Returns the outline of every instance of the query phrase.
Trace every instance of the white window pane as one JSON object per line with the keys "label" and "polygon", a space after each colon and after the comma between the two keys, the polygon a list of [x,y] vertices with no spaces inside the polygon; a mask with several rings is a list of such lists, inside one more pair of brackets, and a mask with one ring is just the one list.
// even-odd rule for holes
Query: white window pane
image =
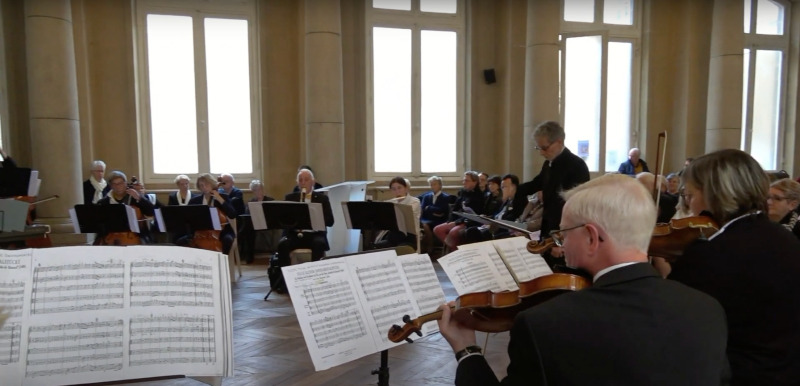
{"label": "white window pane", "polygon": [[742,115],[742,126],[740,149],[744,151],[747,151],[746,144],[747,136],[749,135],[747,122],[748,120],[748,98],[750,82],[749,81],[750,59],[750,49],[744,49],[743,58],[743,85],[742,104],[743,108]]}
{"label": "white window pane", "polygon": [[208,106],[209,148],[210,172],[215,173],[227,172],[234,173],[252,173],[250,84],[248,50],[248,20],[206,18],[204,21],[206,58]]}
{"label": "white window pane", "polygon": [[151,132],[152,136],[153,166],[155,173],[175,174],[180,173],[198,173],[198,167],[194,60],[192,18],[183,16],[153,15],[147,15],[147,44]]}
{"label": "white window pane", "polygon": [[604,23],[622,25],[633,25],[633,6],[634,8],[633,0],[604,0],[604,11],[603,15]]}
{"label": "white window pane", "polygon": [[411,29],[403,29],[374,27],[373,32],[374,144],[375,172],[411,172]]}
{"label": "white window pane", "polygon": [[411,0],[372,0],[373,8],[399,10],[405,10],[407,11],[411,9]]}
{"label": "white window pane", "polygon": [[585,160],[590,171],[598,171],[599,158],[600,106],[601,96],[602,40],[600,36],[566,38],[565,75],[565,119],[564,126],[566,133],[565,145]]}
{"label": "white window pane", "polygon": [[762,167],[768,170],[775,170],[777,154],[776,155],[779,121],[780,82],[782,69],[782,53],[778,51],[758,50],[756,54],[756,61],[753,106],[753,124],[751,150],[751,155],[761,163]]}
{"label": "white window pane", "polygon": [[751,17],[752,7],[752,0],[744,0],[744,33],[749,34],[750,32]]}
{"label": "white window pane", "polygon": [[456,172],[457,119],[457,86],[456,82],[457,64],[457,33],[448,31],[430,31],[422,30],[421,35],[421,169],[422,173],[433,172]]}
{"label": "white window pane", "polygon": [[457,0],[420,0],[420,10],[424,12],[441,13],[455,14],[457,11]]}
{"label": "white window pane", "polygon": [[632,54],[633,50],[632,43],[626,42],[610,42],[608,53],[608,69],[606,133],[606,150],[605,171],[614,171],[618,169],[619,165],[627,159],[627,153],[629,149],[629,137],[631,122]]}
{"label": "white window pane", "polygon": [[784,7],[776,2],[769,0],[758,0],[757,18],[756,25],[756,34],[775,35],[783,35],[784,13]]}
{"label": "white window pane", "polygon": [[588,22],[590,23],[594,21],[594,0],[564,0],[564,21],[583,22]]}

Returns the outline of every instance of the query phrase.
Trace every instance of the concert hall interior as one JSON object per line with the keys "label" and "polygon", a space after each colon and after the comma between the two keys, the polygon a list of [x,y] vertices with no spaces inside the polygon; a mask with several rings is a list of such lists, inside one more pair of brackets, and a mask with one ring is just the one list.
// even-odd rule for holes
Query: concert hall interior
{"label": "concert hall interior", "polygon": [[[311,165],[314,182],[327,186],[349,181],[368,181],[365,197],[380,201],[394,198],[392,179],[408,180],[407,196],[419,196],[430,190],[432,176],[438,176],[445,193],[457,194],[468,171],[517,176],[520,184],[534,179],[547,161],[532,135],[540,122],[560,121],[566,134],[565,147],[585,161],[592,179],[621,171],[631,156],[646,161],[645,170],[679,174],[688,159],[727,148],[744,150],[768,172],[784,171],[794,180],[800,172],[800,0],[302,0],[0,0],[0,148],[20,167],[38,169],[40,199],[58,194],[58,199],[36,205],[36,223],[50,226],[53,246],[88,245],[93,238],[73,232],[68,210],[84,202],[83,183],[91,178],[95,159],[104,161],[106,181],[113,170],[138,179],[159,203],[167,203],[180,175],[188,175],[190,191],[198,193],[197,176],[229,174],[244,203],[265,197],[281,200],[299,186],[298,165]],[[260,239],[243,281],[233,283],[237,376],[225,385],[351,383],[371,382],[376,354],[316,376],[302,342],[287,293],[266,301],[268,252],[276,251],[274,243]],[[456,372],[450,348],[439,335],[391,354],[402,364],[392,368],[392,384],[452,384]],[[491,340],[490,365],[499,373],[505,371],[507,332]],[[268,359],[287,376],[275,377],[246,354],[264,355],[265,347],[286,352]],[[202,202],[225,210],[236,189],[220,196],[213,186]],[[401,369],[413,371],[412,364],[431,370],[431,377],[393,374]],[[196,385],[189,379],[149,381],[155,385]],[[454,249],[436,239],[431,250],[438,254]],[[659,149],[659,133],[667,132],[664,149]],[[291,346],[280,335],[292,335]],[[230,248],[231,234],[221,248]],[[506,185],[496,184],[501,196]]]}

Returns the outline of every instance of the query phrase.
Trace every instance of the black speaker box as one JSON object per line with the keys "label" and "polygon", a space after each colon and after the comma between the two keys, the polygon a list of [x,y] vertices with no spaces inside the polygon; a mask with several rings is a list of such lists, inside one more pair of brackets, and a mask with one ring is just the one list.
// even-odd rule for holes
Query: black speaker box
{"label": "black speaker box", "polygon": [[484,79],[486,83],[487,84],[491,84],[496,83],[496,79],[495,70],[493,69],[487,69],[483,71]]}

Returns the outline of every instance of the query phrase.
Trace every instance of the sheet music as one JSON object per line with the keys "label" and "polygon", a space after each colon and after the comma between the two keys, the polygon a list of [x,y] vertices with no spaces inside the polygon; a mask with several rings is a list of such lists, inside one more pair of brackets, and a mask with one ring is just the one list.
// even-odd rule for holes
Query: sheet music
{"label": "sheet music", "polygon": [[40,187],[41,181],[38,177],[38,170],[31,170],[28,186],[28,196],[34,197],[38,196],[39,189]]}
{"label": "sheet music", "polygon": [[452,252],[436,260],[442,267],[459,295],[476,292],[488,291],[498,292],[509,289],[504,285],[505,281],[497,270],[496,266],[490,259],[488,254],[483,248],[467,249],[462,248]]}
{"label": "sheet music", "polygon": [[[490,221],[486,218],[476,214],[463,212],[454,211],[453,214],[457,215],[484,225],[492,224],[491,223],[491,221]],[[471,208],[467,207],[466,208],[471,210]]]}
{"label": "sheet music", "polygon": [[322,231],[326,230],[326,226],[324,220],[323,207],[321,203],[308,203],[309,213],[311,221],[312,230],[317,231]]}
{"label": "sheet music", "polygon": [[[55,248],[19,251],[0,251],[0,300],[4,306],[17,310],[9,321],[10,332],[0,331],[0,339],[19,340],[16,357],[13,346],[5,358],[17,358],[14,362],[0,360],[0,377],[4,384],[25,385],[87,383],[170,375],[232,375],[229,275],[226,258],[218,253],[188,248],[159,246],[111,247],[94,247]],[[20,301],[20,283],[25,287]]]}
{"label": "sheet music", "polygon": [[460,245],[458,249],[475,250],[480,250],[483,254],[487,255],[489,260],[494,266],[501,280],[500,285],[505,290],[514,290],[518,289],[517,281],[514,276],[518,272],[514,271],[510,271],[511,267],[507,266],[491,240],[489,241]]}
{"label": "sheet music", "polygon": [[136,233],[140,233],[139,224],[135,209],[130,205],[125,205],[125,209],[127,214],[129,228],[132,232]]}
{"label": "sheet music", "polygon": [[[383,251],[284,267],[283,272],[303,334],[316,370],[323,370],[398,345],[388,340],[388,331],[392,325],[401,323],[404,314],[414,318],[421,314],[418,304],[434,304],[437,308],[444,300],[444,294],[428,257],[424,255],[425,261],[420,257],[397,258],[394,251]],[[422,332],[435,331],[435,324]],[[408,271],[413,277],[409,278]]]}
{"label": "sheet music", "polygon": [[496,240],[492,241],[499,253],[504,256],[513,270],[517,273],[519,280],[526,281],[554,273],[541,255],[528,252],[527,248],[528,238],[521,236]]}
{"label": "sheet music", "polygon": [[81,233],[81,232],[76,212],[74,208],[74,207],[68,210],[69,215],[71,223],[73,227],[74,233],[78,234]]}
{"label": "sheet music", "polygon": [[414,216],[412,206],[408,204],[402,204],[394,203],[395,214],[399,230],[403,232],[412,234],[417,235],[419,234],[417,223]]}
{"label": "sheet music", "polygon": [[267,230],[267,225],[266,220],[264,214],[262,203],[261,201],[257,202],[249,202],[248,206],[250,210],[251,218],[254,230]]}
{"label": "sheet music", "polygon": [[214,207],[209,207],[209,214],[211,218],[214,231],[215,230],[220,230],[222,229],[218,212],[218,209]]}
{"label": "sheet music", "polygon": [[162,232],[166,232],[166,226],[164,222],[163,216],[160,208],[155,208],[154,211],[154,215],[158,229],[162,231]]}
{"label": "sheet music", "polygon": [[[413,318],[436,311],[439,306],[446,302],[445,295],[429,257],[427,254],[408,254],[410,255],[397,256],[407,279],[407,283],[413,295],[420,313],[419,315],[410,315]],[[438,331],[438,323],[427,323],[422,326],[423,337]]]}

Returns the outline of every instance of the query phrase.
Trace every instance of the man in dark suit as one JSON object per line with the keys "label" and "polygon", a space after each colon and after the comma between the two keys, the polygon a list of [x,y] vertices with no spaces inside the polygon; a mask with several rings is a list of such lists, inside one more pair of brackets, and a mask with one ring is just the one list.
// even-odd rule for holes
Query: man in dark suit
{"label": "man in dark suit", "polygon": [[447,221],[449,215],[451,199],[452,196],[442,191],[442,181],[441,177],[435,176],[432,176],[427,180],[432,190],[419,196],[421,212],[421,216],[420,221],[423,229],[422,246],[422,252],[430,252],[434,240],[433,231],[434,227]]}
{"label": "man in dark suit", "polygon": [[190,184],[190,180],[188,176],[182,174],[175,177],[175,183],[178,188],[178,190],[169,194],[168,197],[168,206],[183,205],[188,205],[189,201],[196,195],[189,190]]}
{"label": "man in dark suit", "polygon": [[96,160],[91,163],[91,173],[90,178],[83,182],[83,190],[84,204],[95,204],[107,195],[111,189],[104,177],[106,165],[102,160]]}
{"label": "man in dark suit", "polygon": [[[724,383],[730,375],[725,352],[727,335],[725,313],[718,302],[704,293],[664,279],[648,264],[647,251],[656,214],[651,195],[636,180],[620,175],[608,175],[582,185],[568,192],[560,230],[553,233],[553,239],[563,247],[568,265],[581,268],[593,275],[593,287],[561,295],[518,314],[510,334],[509,351],[510,363],[503,384],[550,385],[710,385]],[[439,323],[441,332],[457,353],[456,385],[490,385],[499,383],[477,345],[474,332],[453,319],[450,308],[442,306],[443,315]]]}
{"label": "man in dark suit", "polygon": [[[316,231],[298,230],[286,229],[277,247],[281,266],[290,265],[289,254],[292,250],[303,248],[308,248],[312,250],[312,260],[315,261],[321,259],[329,248],[326,231]],[[316,192],[313,190],[315,183],[314,175],[309,169],[301,169],[297,175],[297,185],[301,191],[289,193],[285,197],[285,201],[318,203],[322,204],[325,225],[328,227],[332,226],[334,222],[331,206],[328,198],[325,194]]]}
{"label": "man in dark suit", "polygon": [[[539,200],[543,205],[543,210],[541,230],[541,239],[546,238],[551,230],[558,229],[564,201],[560,193],[590,180],[588,168],[583,160],[564,146],[565,133],[560,124],[554,121],[546,121],[537,126],[533,134],[534,146],[546,160],[542,166],[540,173],[533,180],[520,185],[519,190],[527,196],[537,193]],[[553,256],[559,256],[561,251],[557,248],[552,251]],[[549,259],[548,263],[552,266],[555,262]],[[545,256],[548,260],[551,256]]]}
{"label": "man in dark suit", "polygon": [[237,215],[245,214],[245,205],[243,199],[243,192],[238,188],[234,186],[234,177],[230,174],[225,174],[219,175],[219,180],[221,185],[218,192],[226,194],[229,198],[235,210]]}

